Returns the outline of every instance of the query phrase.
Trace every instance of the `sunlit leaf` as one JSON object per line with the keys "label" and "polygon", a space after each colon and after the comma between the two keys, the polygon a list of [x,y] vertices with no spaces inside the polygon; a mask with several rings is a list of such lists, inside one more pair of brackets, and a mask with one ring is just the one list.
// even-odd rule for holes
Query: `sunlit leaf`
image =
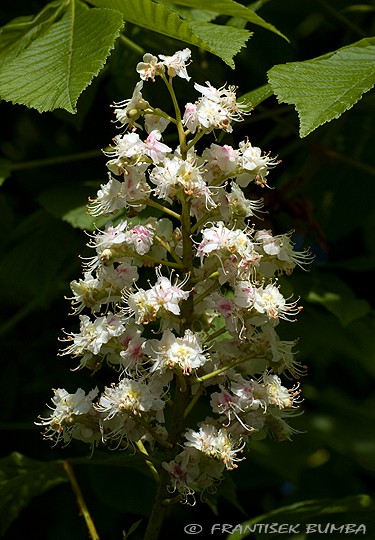
{"label": "sunlit leaf", "polygon": [[233,0],[205,0],[203,5],[201,0],[171,0],[170,4],[175,4],[199,9],[204,5],[204,9],[223,15],[227,15],[233,17],[240,17],[253,24],[264,28],[279,35],[285,39],[287,39],[280,31],[271,24],[267,22],[251,9],[248,8]]}
{"label": "sunlit leaf", "polygon": [[12,523],[18,516],[23,508],[27,506],[33,498],[58,485],[67,482],[68,480],[61,462],[54,461],[46,462],[42,462],[27,458],[19,453],[15,452],[0,460],[0,509],[1,523],[0,528],[2,536]]}
{"label": "sunlit leaf", "polygon": [[362,95],[373,87],[375,83],[375,38],[366,38],[351,45],[317,58],[302,62],[295,62],[277,65],[268,71],[268,78],[273,90],[279,101],[295,105],[300,121],[300,136],[304,137],[323,124],[337,118],[361,99]]}
{"label": "sunlit leaf", "polygon": [[[126,21],[150,30],[196,46],[208,51],[218,56],[230,66],[234,67],[233,57],[239,52],[251,35],[248,31],[231,27],[202,22],[185,21],[173,11],[162,5],[156,3],[151,0],[88,0],[95,6],[115,9],[121,12]],[[163,52],[155,50],[150,52]]]}
{"label": "sunlit leaf", "polygon": [[46,7],[35,19],[16,19],[5,26],[0,36],[0,44],[2,65],[0,69],[0,96],[5,100],[35,108],[40,112],[62,108],[71,113],[76,112],[76,104],[80,95],[102,68],[123,25],[121,14],[116,11],[104,9],[90,9],[79,0],[73,0],[66,4],[63,14],[60,2],[55,2]]}

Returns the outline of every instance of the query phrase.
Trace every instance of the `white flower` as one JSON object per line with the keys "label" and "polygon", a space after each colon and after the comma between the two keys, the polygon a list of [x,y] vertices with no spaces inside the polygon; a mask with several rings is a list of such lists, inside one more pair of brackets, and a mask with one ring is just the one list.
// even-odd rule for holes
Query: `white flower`
{"label": "white flower", "polygon": [[291,389],[287,389],[286,387],[282,386],[280,379],[276,374],[264,373],[263,378],[263,383],[265,386],[269,405],[278,407],[280,409],[288,408],[292,408],[294,403],[296,403],[296,398],[299,394],[299,390],[298,385]]}
{"label": "white flower", "polygon": [[143,87],[143,81],[139,81],[136,85],[131,98],[120,102],[114,103],[114,113],[118,122],[123,126],[132,126],[133,128],[140,127],[136,122],[136,120],[141,114],[143,109],[148,106],[148,102],[143,99],[141,91]]}
{"label": "white flower", "polygon": [[292,242],[290,237],[292,233],[283,234],[283,235],[272,236],[271,232],[267,230],[259,230],[255,236],[256,240],[260,241],[263,249],[266,254],[276,256],[277,259],[282,262],[281,267],[285,272],[290,273],[294,268],[297,265],[303,268],[303,264],[308,264],[313,260],[313,256],[309,250],[305,250],[301,252],[294,251]]}
{"label": "white flower", "polygon": [[73,297],[67,298],[71,303],[74,309],[73,314],[79,314],[86,307],[94,308],[99,306],[98,305],[97,291],[103,286],[99,278],[93,277],[91,272],[84,272],[84,279],[75,280],[70,283],[70,287],[73,293]]}
{"label": "white flower", "polygon": [[219,178],[223,176],[228,177],[228,174],[232,173],[236,170],[240,153],[229,145],[224,145],[222,146],[212,143],[210,147],[204,150],[202,157],[207,163],[208,175],[208,179],[210,182],[218,177]]}
{"label": "white flower", "polygon": [[146,81],[150,78],[154,82],[155,77],[161,69],[163,67],[161,62],[153,55],[147,52],[143,57],[143,61],[137,64],[136,69],[137,73],[139,73],[141,79]]}
{"label": "white flower", "polygon": [[212,425],[207,423],[203,423],[198,432],[190,429],[186,432],[185,436],[187,440],[184,446],[196,448],[208,456],[223,461],[227,469],[233,469],[238,466],[234,463],[243,459],[237,457],[237,453],[243,450],[244,444],[242,446],[235,440],[230,437],[224,428],[217,429]]}
{"label": "white flower", "polygon": [[135,324],[133,320],[132,322],[128,323],[126,330],[119,340],[123,348],[120,352],[120,359],[118,360],[121,365],[125,369],[125,373],[128,373],[134,369],[137,371],[138,366],[141,364],[144,358],[144,348],[147,340],[141,336],[141,331]]}
{"label": "white flower", "polygon": [[114,137],[115,146],[113,151],[105,152],[105,155],[109,157],[127,158],[131,158],[135,156],[141,155],[144,151],[144,144],[137,133],[126,133],[123,135],[118,135]]}
{"label": "white flower", "polygon": [[209,82],[206,82],[207,86],[203,86],[196,83],[194,85],[195,89],[201,92],[202,96],[196,103],[196,108],[195,112],[189,103],[188,108],[185,112],[183,121],[190,131],[194,133],[197,127],[202,127],[208,132],[216,128],[222,129],[229,132],[232,132],[231,121],[236,121],[242,119],[243,115],[241,111],[244,107],[236,103],[235,87],[227,87],[224,86],[218,89],[214,88]]}
{"label": "white flower", "polygon": [[123,257],[121,263],[114,266],[110,266],[108,265],[100,267],[98,271],[98,275],[107,283],[108,288],[113,288],[117,292],[122,290],[123,288],[131,286],[138,278],[138,271],[137,267],[132,265],[132,258]]}
{"label": "white flower", "polygon": [[290,320],[290,316],[297,315],[301,309],[297,305],[297,301],[288,304],[283,296],[275,285],[271,283],[264,288],[256,288],[254,294],[253,307],[258,313],[265,314],[271,319],[275,319],[280,318],[286,320]]}
{"label": "white flower", "polygon": [[220,252],[220,255],[226,257],[230,254],[236,253],[242,258],[253,261],[255,253],[254,244],[246,233],[238,229],[230,229],[224,226],[223,222],[217,222],[216,224],[208,228],[202,229],[202,240],[197,249],[197,256],[202,259],[203,257],[216,252]]}
{"label": "white flower", "polygon": [[185,109],[183,116],[182,121],[185,126],[191,133],[195,133],[196,130],[199,125],[198,117],[197,112],[197,105],[190,103],[190,102],[186,104]]}
{"label": "white flower", "polygon": [[191,486],[194,485],[196,480],[199,476],[199,459],[192,459],[192,449],[187,448],[176,456],[174,460],[162,463],[163,468],[170,474],[170,480],[172,487],[172,493],[176,490],[183,495],[184,502],[188,503],[190,498],[192,501],[192,506],[195,502],[194,491]]}
{"label": "white flower", "polygon": [[74,394],[70,394],[64,389],[60,389],[54,390],[54,396],[52,399],[55,408],[50,407],[53,412],[48,418],[41,418],[41,422],[36,425],[47,426],[44,437],[50,439],[56,439],[56,443],[62,440],[67,443],[74,438],[93,444],[100,439],[99,429],[93,408],[93,400],[98,396],[98,388],[92,390],[86,395],[83,389],[79,388]]}
{"label": "white flower", "polygon": [[239,168],[244,171],[236,176],[237,183],[242,187],[246,187],[249,183],[251,181],[255,179],[256,183],[263,186],[267,184],[266,178],[269,169],[277,165],[278,161],[274,158],[270,158],[267,154],[262,154],[261,148],[253,147],[249,141],[241,141],[239,144],[241,154],[239,160]]}
{"label": "white flower", "polygon": [[143,151],[144,155],[148,155],[155,164],[163,160],[166,154],[172,151],[172,149],[163,143],[159,142],[161,138],[161,134],[159,130],[155,130],[150,133],[145,141]]}
{"label": "white flower", "polygon": [[183,162],[179,157],[175,156],[172,159],[168,158],[164,158],[162,166],[155,166],[150,173],[150,181],[157,186],[154,190],[155,194],[160,198],[172,203],[172,199],[175,195],[178,184],[177,174],[180,167],[182,166]]}
{"label": "white flower", "polygon": [[165,402],[161,399],[159,394],[155,394],[154,390],[150,384],[146,384],[136,380],[124,378],[117,384],[112,384],[110,387],[106,387],[104,392],[100,398],[99,402],[94,408],[102,414],[104,420],[109,420],[118,415],[128,414],[139,415],[145,412],[153,411],[156,412],[160,411],[164,408]]}
{"label": "white flower", "polygon": [[172,369],[177,366],[182,370],[185,375],[189,375],[193,369],[196,369],[206,364],[207,358],[204,353],[202,345],[197,335],[190,330],[186,330],[183,337],[176,337],[170,330],[166,330],[163,334],[162,340],[159,343],[158,349],[154,351],[156,356],[152,371],[168,369]]}
{"label": "white flower", "polygon": [[126,188],[126,184],[115,179],[109,174],[109,183],[100,185],[101,189],[98,190],[96,199],[90,199],[90,203],[88,206],[89,213],[96,217],[103,214],[107,215],[127,206],[126,200],[127,196]]}
{"label": "white flower", "polygon": [[135,208],[139,212],[146,207],[141,203],[148,200],[151,192],[151,189],[146,180],[144,172],[137,167],[127,167],[124,173],[124,191],[126,195],[126,204]]}
{"label": "white flower", "polygon": [[78,356],[83,354],[89,352],[95,355],[99,354],[103,345],[107,343],[113,337],[121,335],[125,330],[122,319],[109,313],[107,316],[99,317],[92,322],[87,315],[80,315],[80,333],[76,334],[74,333],[66,334],[68,337],[62,340],[72,343],[59,353],[62,355],[70,354],[74,356]]}
{"label": "white flower", "polygon": [[158,54],[160,59],[161,59],[163,64],[167,67],[167,72],[170,77],[175,77],[176,75],[189,81],[191,78],[188,74],[186,68],[187,64],[185,63],[190,59],[191,53],[190,49],[186,48],[182,51],[178,51],[172,56],[166,56]]}
{"label": "white flower", "polygon": [[125,242],[133,246],[135,250],[139,255],[143,255],[147,253],[150,249],[153,244],[154,235],[155,235],[154,231],[149,227],[142,225],[136,225],[127,232]]}
{"label": "white flower", "polygon": [[257,214],[263,207],[263,200],[251,200],[246,198],[241,188],[233,181],[231,184],[231,192],[227,195],[228,199],[229,212],[233,220],[235,221],[237,217],[251,217],[253,216],[258,217]]}
{"label": "white flower", "polygon": [[168,119],[163,117],[156,114],[149,113],[145,113],[144,118],[145,128],[147,133],[151,133],[152,131],[157,130],[161,132],[162,134],[170,122]]}
{"label": "white flower", "polygon": [[234,302],[237,306],[241,308],[245,308],[249,309],[253,307],[255,299],[255,295],[257,290],[255,286],[251,282],[247,281],[240,281],[235,284],[234,289]]}
{"label": "white flower", "polygon": [[129,307],[123,309],[124,313],[135,316],[136,324],[146,324],[155,320],[161,311],[171,312],[175,315],[179,315],[180,311],[179,302],[188,298],[190,291],[185,291],[181,288],[186,284],[188,277],[179,283],[176,280],[174,284],[166,277],[162,276],[158,268],[156,272],[158,279],[154,286],[147,290],[139,289],[135,292],[128,291],[124,291],[123,298],[127,303]]}

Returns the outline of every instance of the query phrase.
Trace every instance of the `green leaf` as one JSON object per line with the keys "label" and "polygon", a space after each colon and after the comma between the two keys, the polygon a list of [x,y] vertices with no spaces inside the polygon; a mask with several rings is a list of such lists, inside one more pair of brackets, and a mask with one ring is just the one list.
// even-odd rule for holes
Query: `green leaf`
{"label": "green leaf", "polygon": [[218,56],[231,67],[234,68],[233,58],[245,44],[251,33],[246,30],[238,29],[232,27],[200,22],[185,21],[174,12],[163,5],[158,4],[150,0],[88,0],[91,4],[101,7],[106,7],[120,11],[126,21],[150,30],[196,46],[208,51]]}
{"label": "green leaf", "polygon": [[[252,10],[232,0],[204,0],[204,9],[222,15],[227,15],[233,17],[240,17],[253,24],[264,28],[280,36],[289,41],[287,37],[271,24],[267,22]],[[198,9],[202,9],[202,0],[174,0],[170,3]]]}
{"label": "green leaf", "polygon": [[4,182],[11,174],[11,161],[7,159],[0,158],[0,187]]}
{"label": "green leaf", "polygon": [[270,84],[266,84],[261,86],[239,97],[238,101],[241,102],[246,101],[250,106],[255,107],[265,100],[273,95],[273,91]]}
{"label": "green leaf", "polygon": [[108,219],[102,216],[96,218],[88,214],[87,205],[83,206],[80,206],[69,211],[65,213],[62,217],[63,221],[65,221],[74,227],[79,229],[93,231],[97,228],[104,227]]}
{"label": "green leaf", "polygon": [[295,62],[277,65],[268,71],[268,79],[279,101],[295,105],[300,121],[300,136],[304,137],[323,124],[337,118],[361,99],[362,95],[373,87],[375,83],[375,38],[365,38],[360,41],[320,57],[302,62]]}
{"label": "green leaf", "polygon": [[79,0],[70,0],[65,6],[65,10],[62,14],[61,2],[52,2],[38,15],[33,19],[28,18],[16,19],[4,27],[0,36],[1,59],[0,76],[0,96],[5,100],[35,108],[40,112],[61,108],[75,114],[77,101],[80,95],[102,68],[123,25],[123,19],[117,11],[102,9],[90,9]]}
{"label": "green leaf", "polygon": [[[319,524],[323,526],[333,524],[337,527],[341,524],[355,524],[355,532],[361,526],[360,536],[369,534],[369,521],[374,512],[375,507],[368,495],[358,495],[337,499],[328,499],[305,501],[286,506],[262,515],[238,525],[235,530],[226,537],[227,540],[241,540],[255,533],[251,538],[258,540],[266,540],[280,538],[287,540],[298,539],[295,535],[304,540],[309,538],[313,532],[312,526]],[[326,534],[332,540],[342,538],[343,532],[336,534]],[[277,533],[278,527],[282,525],[285,527]],[[295,527],[288,535],[288,527]],[[276,530],[271,528],[271,524],[276,525]],[[352,535],[356,533],[352,531]]]}
{"label": "green leaf", "polygon": [[326,273],[322,274],[315,278],[311,288],[306,297],[311,302],[321,304],[330,312],[334,314],[340,321],[343,326],[346,326],[355,320],[363,317],[368,314],[371,308],[369,304],[366,300],[358,299],[352,289],[343,281],[337,276]]}
{"label": "green leaf", "polygon": [[58,485],[68,481],[61,462],[54,461],[48,462],[42,462],[27,458],[19,453],[15,452],[0,460],[0,517],[1,521],[0,530],[2,536],[12,523],[18,516],[23,508],[27,506],[33,498]]}
{"label": "green leaf", "polygon": [[67,7],[60,0],[50,3],[35,16],[18,17],[0,29],[0,68],[18,56],[24,50],[56,21],[62,17]]}

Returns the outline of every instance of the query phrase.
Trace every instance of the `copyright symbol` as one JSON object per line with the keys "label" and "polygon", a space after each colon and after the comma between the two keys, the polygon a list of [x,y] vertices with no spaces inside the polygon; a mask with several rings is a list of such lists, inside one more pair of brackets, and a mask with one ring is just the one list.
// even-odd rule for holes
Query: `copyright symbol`
{"label": "copyright symbol", "polygon": [[193,524],[189,524],[184,527],[184,532],[188,534],[192,534],[192,535],[201,533],[203,529],[203,528],[200,524],[196,524],[192,523]]}

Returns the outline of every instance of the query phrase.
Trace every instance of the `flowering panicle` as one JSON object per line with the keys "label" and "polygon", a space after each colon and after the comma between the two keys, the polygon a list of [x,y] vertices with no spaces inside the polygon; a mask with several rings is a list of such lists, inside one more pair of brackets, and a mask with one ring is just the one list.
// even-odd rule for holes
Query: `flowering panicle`
{"label": "flowering panicle", "polygon": [[[146,53],[136,69],[140,77],[131,98],[114,104],[115,123],[122,129],[104,153],[107,158],[108,182],[102,184],[87,207],[92,216],[108,216],[107,224],[90,235],[89,246],[95,255],[83,261],[83,277],[71,283],[73,313],[79,316],[79,332],[65,332],[66,347],[59,353],[79,360],[79,368],[88,368],[96,378],[99,370],[106,379],[110,367],[116,374],[115,380],[86,394],[81,388],[71,395],[64,389],[55,390],[50,415],[41,419],[45,437],[56,442],[78,439],[87,443],[93,448],[99,444],[138,451],[157,476],[169,479],[164,493],[176,493],[176,499],[193,504],[194,493],[214,489],[226,470],[236,468],[243,459],[249,440],[269,435],[279,440],[289,439],[293,431],[287,422],[300,403],[298,385],[285,387],[281,377],[298,378],[305,372],[294,356],[295,341],[280,340],[277,331],[280,321],[294,321],[300,310],[297,299],[285,297],[278,278],[312,261],[310,251],[295,252],[290,233],[274,236],[270,230],[257,230],[250,220],[263,213],[263,201],[259,196],[259,188],[267,185],[269,172],[278,162],[246,139],[235,147],[213,143],[199,152],[196,145],[208,133],[218,129],[231,134],[235,122],[240,122],[249,111],[249,106],[237,102],[234,86],[213,87],[209,82],[193,84],[200,97],[180,109],[174,91],[174,78],[179,77],[187,84],[191,79],[187,70],[191,54],[188,48],[169,56]],[[158,78],[164,82],[171,96],[171,110],[166,111],[154,106],[143,94]],[[192,425],[188,414],[203,399],[211,413],[198,426]],[[162,141],[166,127],[177,129],[178,145],[174,148]],[[254,193],[248,198],[251,185]]]}

